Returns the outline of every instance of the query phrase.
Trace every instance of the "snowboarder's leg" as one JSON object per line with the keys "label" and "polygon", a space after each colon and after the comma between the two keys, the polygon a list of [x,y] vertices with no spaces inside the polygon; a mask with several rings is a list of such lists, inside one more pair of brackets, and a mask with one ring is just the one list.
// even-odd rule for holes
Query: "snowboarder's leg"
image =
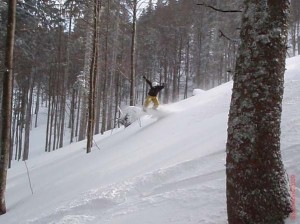
{"label": "snowboarder's leg", "polygon": [[145,112],[147,108],[152,100],[151,96],[147,96],[147,97],[144,104],[143,109]]}
{"label": "snowboarder's leg", "polygon": [[157,109],[159,105],[159,102],[157,97],[153,97],[152,100],[154,104],[153,109]]}

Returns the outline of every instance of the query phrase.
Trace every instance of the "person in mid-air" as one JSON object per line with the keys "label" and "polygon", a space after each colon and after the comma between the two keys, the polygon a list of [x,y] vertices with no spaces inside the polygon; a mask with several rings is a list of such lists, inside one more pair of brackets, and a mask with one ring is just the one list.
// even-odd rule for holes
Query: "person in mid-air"
{"label": "person in mid-air", "polygon": [[152,101],[154,105],[153,108],[153,109],[157,109],[157,108],[159,105],[158,97],[157,96],[160,91],[164,88],[164,83],[161,85],[160,85],[156,82],[152,82],[149,80],[144,76],[143,77],[149,85],[150,86],[150,90],[149,91],[145,102],[143,108],[144,112]]}

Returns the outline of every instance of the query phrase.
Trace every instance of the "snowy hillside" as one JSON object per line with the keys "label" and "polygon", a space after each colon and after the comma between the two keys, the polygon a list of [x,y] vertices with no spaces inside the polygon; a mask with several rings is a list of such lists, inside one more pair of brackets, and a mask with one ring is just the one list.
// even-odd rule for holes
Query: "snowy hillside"
{"label": "snowy hillside", "polygon": [[[225,146],[227,135],[227,122],[231,93],[232,83],[228,83],[206,92],[200,92],[195,96],[175,104],[161,106],[159,114],[152,116],[148,115],[141,118],[141,125],[137,122],[125,129],[116,130],[112,133],[108,132],[103,136],[94,136],[99,148],[95,146],[90,154],[85,153],[85,141],[73,144],[51,153],[43,153],[43,145],[40,145],[43,125],[35,130],[36,136],[32,149],[37,150],[31,153],[31,157],[27,164],[29,168],[34,195],[31,194],[25,164],[21,163],[14,163],[12,168],[9,172],[6,199],[8,208],[8,213],[0,217],[0,224],[112,224],[164,224],[168,223],[184,224],[189,223],[212,224],[226,224],[225,171]],[[299,193],[300,177],[296,176],[300,173],[300,68],[299,63],[300,57],[288,59],[288,69],[286,73],[282,126],[282,146],[284,162],[290,176],[295,175],[297,196],[296,205],[298,216],[300,215],[300,198]],[[288,220],[287,223],[299,223],[299,217],[296,221]]]}

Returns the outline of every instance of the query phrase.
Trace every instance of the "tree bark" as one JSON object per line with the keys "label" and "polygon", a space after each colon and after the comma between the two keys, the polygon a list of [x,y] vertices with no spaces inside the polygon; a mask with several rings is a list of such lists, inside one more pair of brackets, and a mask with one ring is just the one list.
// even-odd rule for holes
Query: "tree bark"
{"label": "tree bark", "polygon": [[13,78],[13,71],[12,73],[13,65],[14,37],[15,31],[15,27],[16,19],[15,21],[16,7],[16,0],[12,0],[8,2],[8,11],[7,34],[6,48],[5,63],[6,71],[4,72],[3,85],[2,111],[2,126],[0,148],[0,202],[0,215],[4,214],[6,213],[5,194],[6,187],[7,171],[9,160],[9,153],[11,141],[11,136],[12,100]]}
{"label": "tree bark", "polygon": [[26,109],[26,113],[24,122],[25,126],[24,142],[24,146],[23,157],[22,159],[23,161],[28,160],[29,152],[30,137],[31,119],[31,115],[33,96],[33,91],[34,83],[33,78],[31,73],[29,78],[28,85],[28,91],[26,91],[27,96],[28,94],[26,105],[27,103]]}
{"label": "tree bark", "polygon": [[186,99],[188,96],[188,87],[189,75],[189,71],[190,67],[189,69],[190,65],[189,67],[190,59],[190,41],[188,37],[187,45],[186,54],[185,75],[186,80],[185,81],[184,99]]}
{"label": "tree bark", "polygon": [[37,89],[37,93],[35,107],[35,129],[38,125],[38,116],[40,104],[40,97],[41,87],[41,83],[42,82],[38,81]]}
{"label": "tree bark", "polygon": [[90,68],[90,73],[89,94],[89,99],[88,116],[88,120],[87,141],[87,153],[90,153],[93,143],[94,128],[95,112],[95,107],[94,109],[95,101],[95,86],[96,78],[95,80],[97,68],[96,70],[97,60],[97,51],[98,53],[97,46],[97,33],[98,27],[97,29],[98,23],[98,18],[100,10],[100,6],[98,0],[94,0],[94,19],[93,30],[92,51],[92,56]]}
{"label": "tree bark", "polygon": [[132,31],[131,50],[131,75],[130,94],[130,106],[134,106],[135,104],[135,88],[136,76],[135,72],[136,56],[136,28],[137,10],[137,0],[133,0],[133,16]]}
{"label": "tree bark", "polygon": [[70,115],[69,124],[69,128],[71,129],[70,132],[71,132],[70,135],[70,143],[74,142],[73,141],[75,129],[75,117],[76,111],[75,113],[76,103],[76,92],[75,88],[72,88],[71,101]]}
{"label": "tree bark", "polygon": [[227,184],[227,211],[229,224],[255,223],[272,224],[283,224],[291,211],[291,205],[286,175],[280,154],[280,126],[282,106],[283,88],[288,31],[287,33],[289,1],[285,0],[280,1],[274,0],[245,0],[245,10],[243,16],[241,34],[241,44],[234,77],[234,84],[228,123],[227,158],[226,164]]}
{"label": "tree bark", "polygon": [[[101,134],[105,134],[103,133],[107,130],[107,126],[108,108],[108,90],[109,76],[108,78],[109,70],[108,62],[109,52],[108,46],[109,32],[109,23],[107,22],[106,26],[105,39],[105,47],[104,66],[103,85],[103,90],[102,99],[103,103],[102,108],[102,117]],[[107,21],[111,21],[110,20],[110,0],[108,0],[107,3],[106,13]]]}

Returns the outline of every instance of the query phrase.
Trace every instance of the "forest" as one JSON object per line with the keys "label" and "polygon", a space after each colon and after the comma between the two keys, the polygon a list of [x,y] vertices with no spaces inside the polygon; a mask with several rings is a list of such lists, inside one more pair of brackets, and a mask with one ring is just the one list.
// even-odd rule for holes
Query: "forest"
{"label": "forest", "polygon": [[[143,105],[147,87],[141,76],[167,84],[159,99],[165,104],[186,98],[191,95],[193,89],[198,88],[206,90],[231,80],[234,72],[238,45],[242,5],[241,1],[234,0],[220,1],[222,0],[207,1],[203,6],[197,1],[158,0],[157,2],[141,0],[110,0],[82,1],[78,0],[56,1],[25,0],[17,2],[14,65],[13,111],[12,124],[12,140],[11,159],[27,161],[29,153],[29,138],[31,129],[38,126],[37,122],[41,107],[47,108],[48,117],[47,134],[44,150],[48,152],[61,148],[64,144],[64,132],[70,132],[69,142],[84,140],[93,130],[94,134],[103,133],[117,125],[116,121],[119,116],[119,109],[126,105]],[[300,8],[298,0],[292,0],[292,15],[290,21],[289,41],[290,45],[289,56],[298,55],[300,50]],[[1,19],[1,39],[5,40],[7,17],[7,4],[0,0]],[[5,42],[0,42],[1,70],[5,69],[3,63]],[[224,11],[233,9],[237,12],[221,12]],[[89,108],[94,108],[93,114],[89,112]]]}

